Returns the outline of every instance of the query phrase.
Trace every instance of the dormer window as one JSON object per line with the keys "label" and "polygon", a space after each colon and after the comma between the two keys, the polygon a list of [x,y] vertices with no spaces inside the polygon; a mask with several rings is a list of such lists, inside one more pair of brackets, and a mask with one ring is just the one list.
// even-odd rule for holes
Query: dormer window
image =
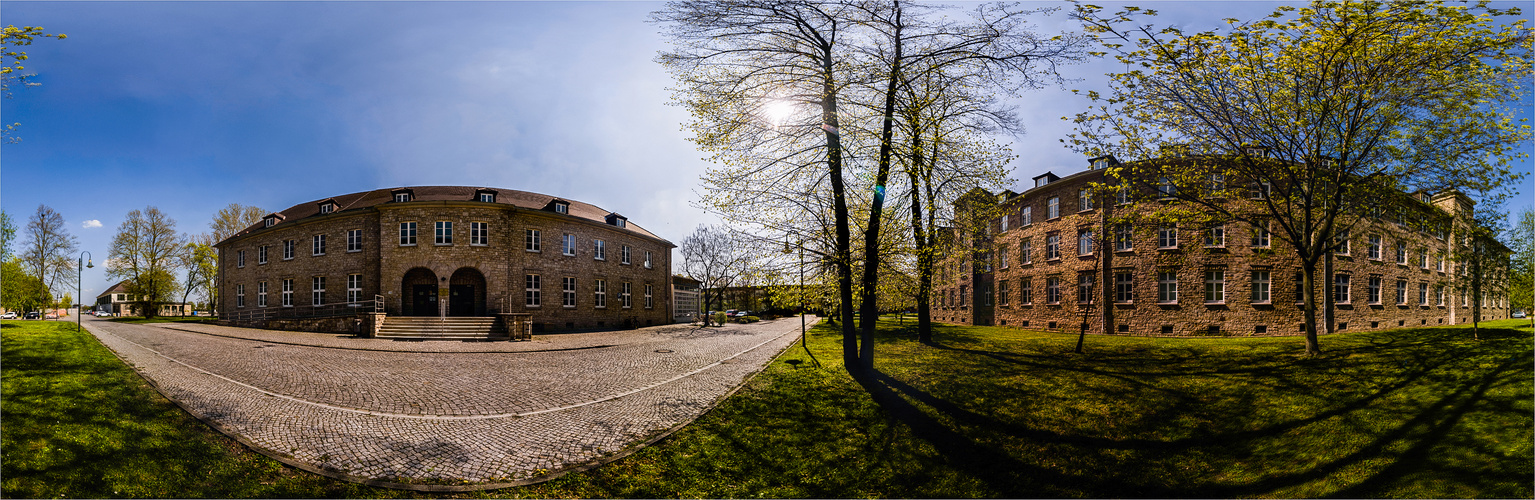
{"label": "dormer window", "polygon": [[409,189],[400,189],[392,191],[394,202],[408,202],[413,200],[413,192]]}
{"label": "dormer window", "polygon": [[283,217],[279,214],[274,213],[267,216],[263,218],[263,227],[268,228],[273,226],[281,221]]}
{"label": "dormer window", "polygon": [[1244,148],[1245,155],[1256,158],[1260,158],[1267,157],[1269,148],[1261,146],[1249,146]]}
{"label": "dormer window", "polygon": [[1090,170],[1103,170],[1108,168],[1113,165],[1113,160],[1112,156],[1105,155],[1100,157],[1090,159]]}
{"label": "dormer window", "polygon": [[1059,177],[1050,172],[1046,172],[1045,174],[1038,176],[1034,178],[1036,188],[1039,187],[1044,186],[1059,179]]}
{"label": "dormer window", "polygon": [[476,200],[480,202],[493,203],[496,201],[496,191],[482,189],[477,191],[476,196]]}
{"label": "dormer window", "polygon": [[626,218],[622,216],[615,213],[610,213],[607,217],[607,223],[621,228],[626,227]]}
{"label": "dormer window", "polygon": [[335,212],[336,208],[336,204],[331,200],[327,200],[320,203],[319,208],[319,213],[323,215],[324,214],[329,214]]}
{"label": "dormer window", "polygon": [[552,205],[554,212],[562,214],[569,214],[569,205],[567,202],[559,201],[555,201]]}

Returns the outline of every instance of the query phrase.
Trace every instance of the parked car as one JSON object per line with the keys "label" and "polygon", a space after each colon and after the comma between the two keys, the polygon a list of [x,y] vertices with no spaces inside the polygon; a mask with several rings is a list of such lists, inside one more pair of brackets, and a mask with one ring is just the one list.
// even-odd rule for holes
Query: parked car
{"label": "parked car", "polygon": [[108,317],[112,314],[104,311],[94,311],[92,314],[97,317]]}
{"label": "parked car", "polygon": [[1520,311],[1512,313],[1511,318],[1524,318],[1527,316],[1526,315],[1523,311]]}
{"label": "parked car", "polygon": [[13,311],[9,311],[0,316],[0,318],[7,319],[17,319],[17,314]]}
{"label": "parked car", "polygon": [[31,311],[24,314],[23,319],[28,320],[35,320],[41,318],[41,314],[36,311]]}

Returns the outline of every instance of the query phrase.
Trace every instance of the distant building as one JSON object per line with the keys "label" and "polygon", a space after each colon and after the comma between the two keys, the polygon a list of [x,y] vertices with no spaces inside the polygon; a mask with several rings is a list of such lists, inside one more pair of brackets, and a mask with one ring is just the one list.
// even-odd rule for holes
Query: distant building
{"label": "distant building", "polygon": [[[142,298],[128,292],[129,282],[125,280],[113,285],[96,297],[95,310],[119,316],[142,316],[142,302],[137,302]],[[158,316],[180,316],[191,315],[193,308],[191,304],[175,302],[162,302],[156,304]]]}
{"label": "distant building", "polygon": [[673,322],[691,322],[696,321],[699,313],[699,299],[700,281],[674,274],[672,282],[673,306]]}

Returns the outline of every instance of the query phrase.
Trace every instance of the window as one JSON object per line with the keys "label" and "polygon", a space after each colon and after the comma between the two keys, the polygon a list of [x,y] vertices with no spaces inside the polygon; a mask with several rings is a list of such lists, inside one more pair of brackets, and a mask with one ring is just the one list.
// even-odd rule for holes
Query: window
{"label": "window", "polygon": [[317,256],[326,255],[326,235],[314,235],[312,241],[312,255]]}
{"label": "window", "polygon": [[1350,290],[1350,275],[1344,274],[1336,274],[1334,277],[1334,295],[1333,299],[1335,304],[1349,304],[1351,299]]}
{"label": "window", "polygon": [[353,229],[347,231],[347,252],[360,252],[362,249],[362,229]]}
{"label": "window", "polygon": [[325,304],[324,297],[326,285],[326,278],[322,276],[312,277],[312,285],[311,289],[312,293],[311,301],[312,305],[317,306]]}
{"label": "window", "polygon": [[598,239],[600,240],[594,240],[594,260],[605,260],[605,241]]}
{"label": "window", "polygon": [[984,272],[989,273],[993,271],[991,257],[989,252],[979,255],[979,262],[984,268]]}
{"label": "window", "polygon": [[1436,302],[1438,306],[1445,306],[1445,287],[1441,285],[1435,287],[1437,302]]}
{"label": "window", "polygon": [[346,291],[346,299],[348,303],[354,304],[361,301],[361,274],[347,274]]}
{"label": "window", "polygon": [[966,307],[967,297],[968,293],[968,288],[962,284],[959,288],[959,292],[958,297],[959,301],[958,306],[962,308]]}
{"label": "window", "polygon": [[1178,282],[1176,274],[1174,271],[1163,270],[1158,272],[1158,303],[1167,303],[1169,304],[1178,302]]}
{"label": "window", "polygon": [[1059,278],[1055,277],[1047,277],[1046,296],[1047,303],[1052,304],[1058,304],[1060,301]]}
{"label": "window", "polygon": [[1032,305],[1032,282],[1030,278],[1023,278],[1019,280],[1020,303],[1026,305]]}
{"label": "window", "polygon": [[534,274],[529,274],[525,276],[525,306],[530,307],[541,307],[541,279],[540,275]]}
{"label": "window", "polygon": [[1225,279],[1223,270],[1207,270],[1205,273],[1205,303],[1224,303],[1225,299]]}
{"label": "window", "polygon": [[568,214],[568,204],[561,202],[556,202],[554,205],[554,212],[562,214]]}
{"label": "window", "polygon": [[293,302],[292,298],[293,290],[293,279],[284,279],[282,283],[281,298],[281,305],[284,307],[293,307]]}
{"label": "window", "polygon": [[257,307],[267,307],[268,303],[267,299],[268,283],[265,281],[258,282],[257,295]]}
{"label": "window", "polygon": [[599,308],[606,308],[606,280],[598,279],[595,282],[594,307]]}
{"label": "window", "polygon": [[576,242],[575,235],[571,234],[564,234],[562,242],[562,255],[573,256],[576,254]]}
{"label": "window", "polygon": [[1079,232],[1078,241],[1078,246],[1079,256],[1085,256],[1093,254],[1093,241],[1094,235],[1093,231],[1087,230]]}
{"label": "window", "polygon": [[1255,304],[1267,304],[1271,302],[1271,295],[1270,291],[1271,283],[1271,278],[1270,271],[1253,271],[1251,274],[1251,302]]}
{"label": "window", "polygon": [[296,244],[296,240],[284,240],[283,245],[283,260],[290,260],[294,258]]}
{"label": "window", "polygon": [[242,269],[245,265],[245,251],[242,250],[237,252],[237,267]]}
{"label": "window", "polygon": [[645,284],[645,309],[653,309],[653,285],[649,284]]}
{"label": "window", "polygon": [[564,277],[562,289],[562,305],[566,308],[572,308],[576,306],[576,279],[573,277]]}
{"label": "window", "polygon": [[625,245],[621,247],[621,264],[627,265],[631,263],[631,251],[629,246]]}
{"label": "window", "polygon": [[1436,253],[1437,271],[1442,272],[1445,270],[1445,258],[1443,253]]}
{"label": "window", "polygon": [[266,264],[268,261],[268,245],[263,245],[258,247],[258,264]]}
{"label": "window", "polygon": [[1047,260],[1059,259],[1059,240],[1060,238],[1058,234],[1051,234],[1047,236],[1046,254]]}
{"label": "window", "polygon": [[1225,193],[1221,193],[1226,189],[1225,177],[1224,174],[1216,173],[1208,175],[1206,179],[1207,188],[1209,191],[1211,197],[1223,197]]}
{"label": "window", "polygon": [[1398,264],[1405,265],[1407,262],[1407,250],[1405,242],[1398,242],[1396,246],[1396,260]]}
{"label": "window", "polygon": [[1031,240],[1026,238],[1020,241],[1020,262],[1023,264],[1029,264],[1032,262],[1031,249]]}
{"label": "window", "polygon": [[1408,284],[1405,279],[1398,279],[1396,288],[1397,294],[1397,303],[1400,305],[1407,305],[1407,290]]}
{"label": "window", "polygon": [[495,193],[482,192],[478,194],[478,201],[483,202],[495,202]]}
{"label": "window", "polygon": [[1225,234],[1224,225],[1216,225],[1209,228],[1205,231],[1204,244],[1205,247],[1225,247]]}
{"label": "window", "polygon": [[1119,205],[1126,205],[1130,203],[1130,196],[1131,190],[1130,183],[1126,180],[1122,180],[1116,191],[1116,200]]}
{"label": "window", "polygon": [[653,265],[652,251],[645,251],[644,267],[647,269],[652,269]]}
{"label": "window", "polygon": [[1047,201],[1047,220],[1054,219],[1059,217],[1059,197],[1051,196]]}
{"label": "window", "polygon": [[1428,283],[1419,283],[1418,302],[1420,306],[1428,306]]}
{"label": "window", "polygon": [[1175,225],[1166,224],[1159,226],[1158,233],[1158,249],[1166,249],[1177,248],[1178,245],[1177,230]]}
{"label": "window", "polygon": [[1096,281],[1096,273],[1087,272],[1085,273],[1079,273],[1078,286],[1078,303],[1089,303],[1093,302],[1093,295],[1094,285]]}
{"label": "window", "polygon": [[1022,208],[1021,217],[1021,226],[1028,226],[1032,224],[1032,206],[1026,206]]}
{"label": "window", "polygon": [[1252,230],[1251,246],[1257,248],[1266,248],[1270,246],[1270,233],[1268,229],[1268,223],[1265,221],[1257,224]]}
{"label": "window", "polygon": [[1094,209],[1094,201],[1090,189],[1079,189],[1079,210],[1083,211],[1092,210]]}
{"label": "window", "polygon": [[319,206],[319,213],[323,215],[324,214],[331,214],[334,210],[334,204],[326,203]]}
{"label": "window", "polygon": [[531,252],[540,252],[541,244],[540,238],[541,234],[540,230],[534,229],[525,229],[525,250]]}
{"label": "window", "polygon": [[1008,265],[1007,254],[1008,256],[1007,248],[1004,246],[999,248],[998,253],[997,251],[998,267],[1001,269],[1007,269]]}
{"label": "window", "polygon": [[236,307],[245,307],[245,289],[243,284],[238,284],[240,285],[236,285]]}
{"label": "window", "polygon": [[1302,304],[1305,300],[1304,296],[1305,290],[1305,276],[1303,272],[1296,272],[1294,275],[1294,284],[1295,304]]}
{"label": "window", "polygon": [[1334,239],[1336,245],[1335,250],[1335,254],[1341,256],[1346,256],[1350,255],[1351,251],[1350,236],[1349,231],[1346,229],[1339,232]]}
{"label": "window", "polygon": [[1419,255],[1419,267],[1425,269],[1429,269],[1428,256],[1428,252],[1427,248],[1420,248],[1418,253]]}
{"label": "window", "polygon": [[1009,305],[1010,293],[1010,289],[1008,280],[999,280],[997,286],[997,292],[999,299],[998,301],[999,305],[1005,306]]}
{"label": "window", "polygon": [[621,293],[620,295],[622,307],[626,309],[631,308],[632,304],[631,299],[631,282],[623,282],[621,285]]}
{"label": "window", "polygon": [[437,221],[434,225],[434,245],[453,245],[453,223],[449,221]]}
{"label": "window", "polygon": [[1115,227],[1114,243],[1116,251],[1129,251],[1133,250],[1133,227],[1129,224],[1120,224]]}
{"label": "window", "polygon": [[268,217],[263,220],[263,227],[271,227],[276,224],[277,220],[275,217]]}
{"label": "window", "polygon": [[410,194],[407,192],[399,192],[394,194],[393,199],[394,202],[406,202],[410,201]]}
{"label": "window", "polygon": [[1008,227],[1009,217],[1006,215],[999,217],[999,232],[1005,232],[1010,228]]}
{"label": "window", "polygon": [[1382,278],[1379,276],[1370,276],[1367,285],[1367,300],[1368,304],[1380,304],[1381,300],[1381,294]]}
{"label": "window", "polygon": [[484,222],[471,222],[471,237],[470,244],[473,246],[488,246],[488,223]]}
{"label": "window", "polygon": [[1176,194],[1177,190],[1170,177],[1160,177],[1158,183],[1158,193],[1161,198],[1171,198]]}
{"label": "window", "polygon": [[1380,260],[1381,256],[1381,236],[1373,234],[1368,236],[1367,243],[1367,258],[1371,260]]}
{"label": "window", "polygon": [[416,222],[402,222],[399,226],[399,245],[406,246],[416,245],[416,237],[417,233]]}
{"label": "window", "polygon": [[1260,200],[1268,198],[1272,192],[1272,184],[1268,181],[1260,181],[1254,183],[1251,188],[1252,190],[1251,199]]}
{"label": "window", "polygon": [[1132,272],[1128,271],[1119,271],[1114,274],[1115,295],[1114,299],[1116,303],[1129,303],[1133,302],[1134,297],[1133,276]]}

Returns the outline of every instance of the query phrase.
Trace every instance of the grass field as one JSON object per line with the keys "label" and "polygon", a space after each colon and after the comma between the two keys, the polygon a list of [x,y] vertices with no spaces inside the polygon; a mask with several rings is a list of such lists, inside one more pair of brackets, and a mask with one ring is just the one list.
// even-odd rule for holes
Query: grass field
{"label": "grass field", "polygon": [[[524,487],[445,496],[483,497],[1524,497],[1534,495],[1535,357],[1530,329],[1516,321],[1493,322],[1473,341],[1468,327],[1450,327],[1324,335],[1322,356],[1306,358],[1300,338],[1228,339],[1160,339],[1089,336],[1085,354],[1072,354],[1076,336],[986,327],[940,327],[931,346],[918,344],[909,328],[881,322],[876,375],[860,383],[841,369],[840,337],[823,327],[809,337],[821,369],[797,345],[729,400],[659,444],[594,470]],[[0,486],[7,497],[418,497],[426,494],[364,487],[295,471],[248,450],[205,427],[162,398],[93,339],[59,323],[6,321],[3,330],[3,388]]]}

